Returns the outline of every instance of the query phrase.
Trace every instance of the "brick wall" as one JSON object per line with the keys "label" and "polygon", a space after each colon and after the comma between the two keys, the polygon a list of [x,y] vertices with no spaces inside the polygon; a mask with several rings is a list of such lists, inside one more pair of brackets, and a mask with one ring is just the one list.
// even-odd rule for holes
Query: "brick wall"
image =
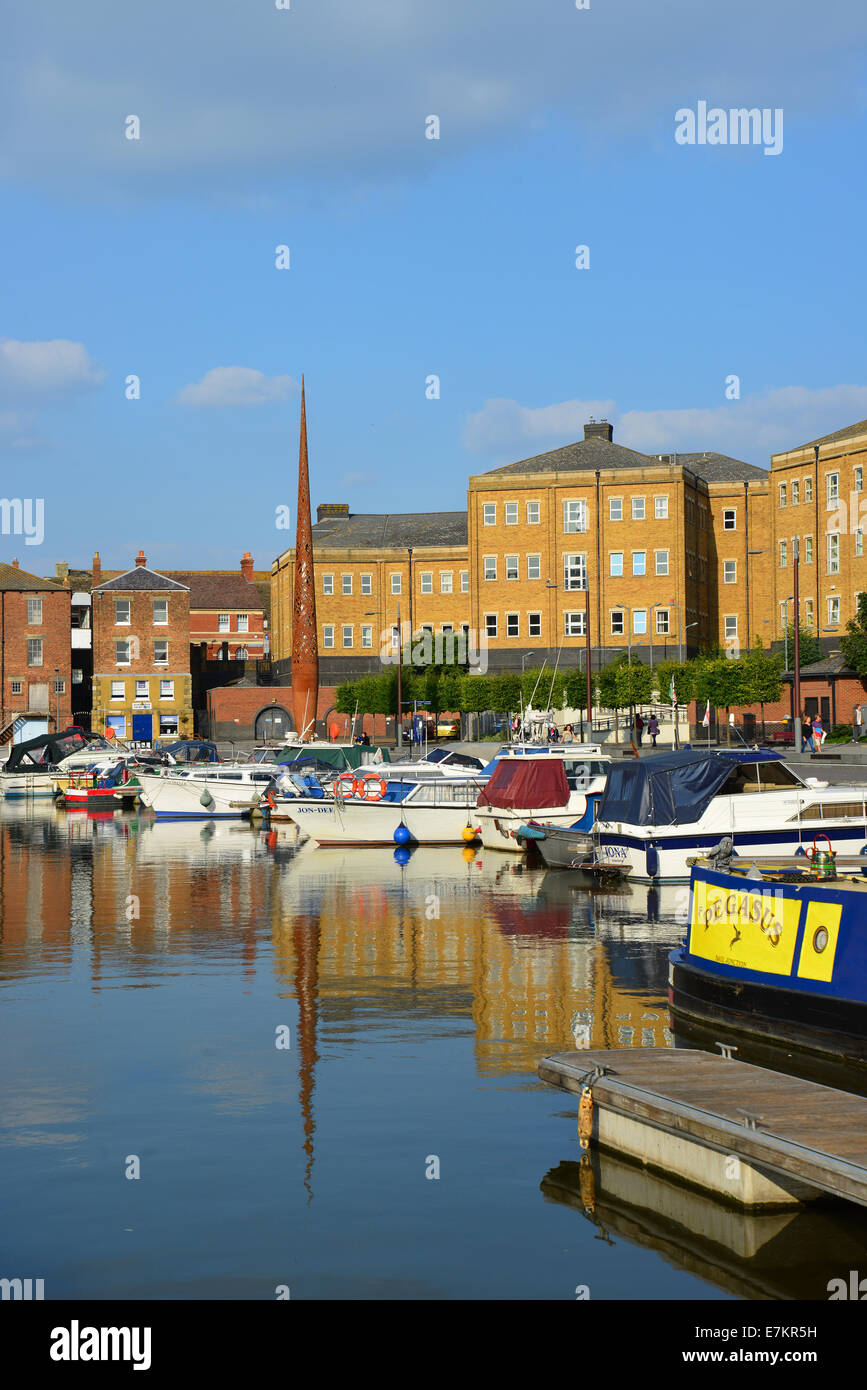
{"label": "brick wall", "polygon": [[[286,686],[273,687],[222,687],[208,691],[208,711],[212,738],[223,740],[232,739],[250,741],[256,739],[255,726],[256,718],[262,711],[275,706],[285,711],[291,718],[292,712],[291,688]],[[348,738],[351,726],[351,717],[333,712],[336,690],[335,686],[322,686],[319,692],[317,720],[324,721],[328,732],[332,723],[338,724],[340,740]],[[393,735],[393,720],[386,721],[384,716],[365,715],[363,724],[360,718],[356,724],[356,733],[367,732],[373,736],[384,737]]]}
{"label": "brick wall", "polygon": [[[55,679],[64,681],[64,688],[59,697],[59,720],[61,729],[71,722],[71,654],[70,591],[66,589],[25,591],[6,590],[2,596],[3,621],[3,668],[2,715],[5,724],[13,715],[31,713],[48,715],[50,728],[55,728],[58,700],[54,687]],[[42,662],[40,666],[28,666],[28,639],[42,639]],[[41,623],[28,624],[28,599],[42,601]],[[21,693],[12,695],[12,681],[21,682]]]}

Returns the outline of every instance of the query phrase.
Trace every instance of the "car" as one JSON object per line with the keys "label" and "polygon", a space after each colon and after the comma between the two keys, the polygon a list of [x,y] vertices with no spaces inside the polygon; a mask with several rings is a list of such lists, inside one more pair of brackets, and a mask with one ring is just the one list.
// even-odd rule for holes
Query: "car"
{"label": "car", "polygon": [[436,736],[438,739],[449,738],[460,738],[461,729],[460,718],[449,718],[443,715],[438,721],[436,727]]}

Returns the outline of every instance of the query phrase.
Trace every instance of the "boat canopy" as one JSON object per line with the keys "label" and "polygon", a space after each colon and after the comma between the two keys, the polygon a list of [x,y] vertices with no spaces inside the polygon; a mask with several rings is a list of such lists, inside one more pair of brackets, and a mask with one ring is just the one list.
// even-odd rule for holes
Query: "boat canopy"
{"label": "boat canopy", "polygon": [[181,740],[166,746],[161,746],[159,752],[170,754],[176,762],[191,763],[196,762],[218,763],[219,759],[216,743],[204,740],[192,739],[194,740]]}
{"label": "boat canopy", "polygon": [[22,769],[26,770],[37,767],[42,768],[59,763],[64,758],[87,748],[90,741],[79,732],[62,732],[58,735],[43,735],[15,744],[5,765],[5,771],[11,772]]}
{"label": "boat canopy", "polygon": [[671,825],[695,822],[700,819],[709,803],[726,781],[735,766],[748,764],[781,762],[782,754],[769,750],[732,750],[684,749],[645,757],[611,765],[599,808],[598,821],[626,823],[632,825]]}
{"label": "boat canopy", "polygon": [[[380,764],[371,764],[372,748],[360,745],[324,747],[318,746],[307,751],[297,745],[289,745],[278,754],[276,761],[294,771],[304,768],[311,768],[315,771],[325,771],[330,768],[340,771],[345,770],[354,770],[360,767],[370,765],[375,768]],[[390,763],[390,755],[387,749],[381,749],[383,763]]]}
{"label": "boat canopy", "polygon": [[497,762],[491,777],[479,795],[477,804],[504,809],[541,809],[568,805],[570,789],[562,763],[559,759],[520,760],[504,759]]}

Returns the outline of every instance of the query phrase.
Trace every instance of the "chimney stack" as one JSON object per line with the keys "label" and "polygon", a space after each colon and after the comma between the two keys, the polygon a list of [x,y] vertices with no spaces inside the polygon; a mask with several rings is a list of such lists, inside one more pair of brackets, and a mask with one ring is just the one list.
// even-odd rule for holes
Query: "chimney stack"
{"label": "chimney stack", "polygon": [[349,504],[322,503],[317,505],[317,524],[326,519],[335,518],[344,519],[348,519],[349,515]]}
{"label": "chimney stack", "polygon": [[69,567],[68,562],[56,562],[55,571],[56,579],[68,587],[69,579]]}
{"label": "chimney stack", "polygon": [[591,422],[584,424],[584,439],[599,438],[611,442],[613,437],[613,426],[604,419],[598,422],[591,418]]}
{"label": "chimney stack", "polygon": [[141,548],[136,557],[135,562],[136,567],[146,567],[147,563],[146,556]]}
{"label": "chimney stack", "polygon": [[253,582],[254,576],[254,564],[250,552],[245,552],[241,560],[240,567],[242,575],[248,582]]}
{"label": "chimney stack", "polygon": [[98,551],[94,553],[92,564],[92,587],[95,588],[101,584],[101,559]]}

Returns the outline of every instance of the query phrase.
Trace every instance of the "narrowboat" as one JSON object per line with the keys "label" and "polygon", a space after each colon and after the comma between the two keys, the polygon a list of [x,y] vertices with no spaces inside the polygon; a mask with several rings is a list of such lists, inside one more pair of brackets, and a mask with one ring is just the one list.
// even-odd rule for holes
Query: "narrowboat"
{"label": "narrowboat", "polygon": [[867,881],[860,858],[838,859],[825,836],[817,839],[804,856],[762,861],[698,859],[692,867],[688,937],[669,957],[669,995],[673,1022],[720,1026],[757,1039],[847,1061],[867,1063]]}

